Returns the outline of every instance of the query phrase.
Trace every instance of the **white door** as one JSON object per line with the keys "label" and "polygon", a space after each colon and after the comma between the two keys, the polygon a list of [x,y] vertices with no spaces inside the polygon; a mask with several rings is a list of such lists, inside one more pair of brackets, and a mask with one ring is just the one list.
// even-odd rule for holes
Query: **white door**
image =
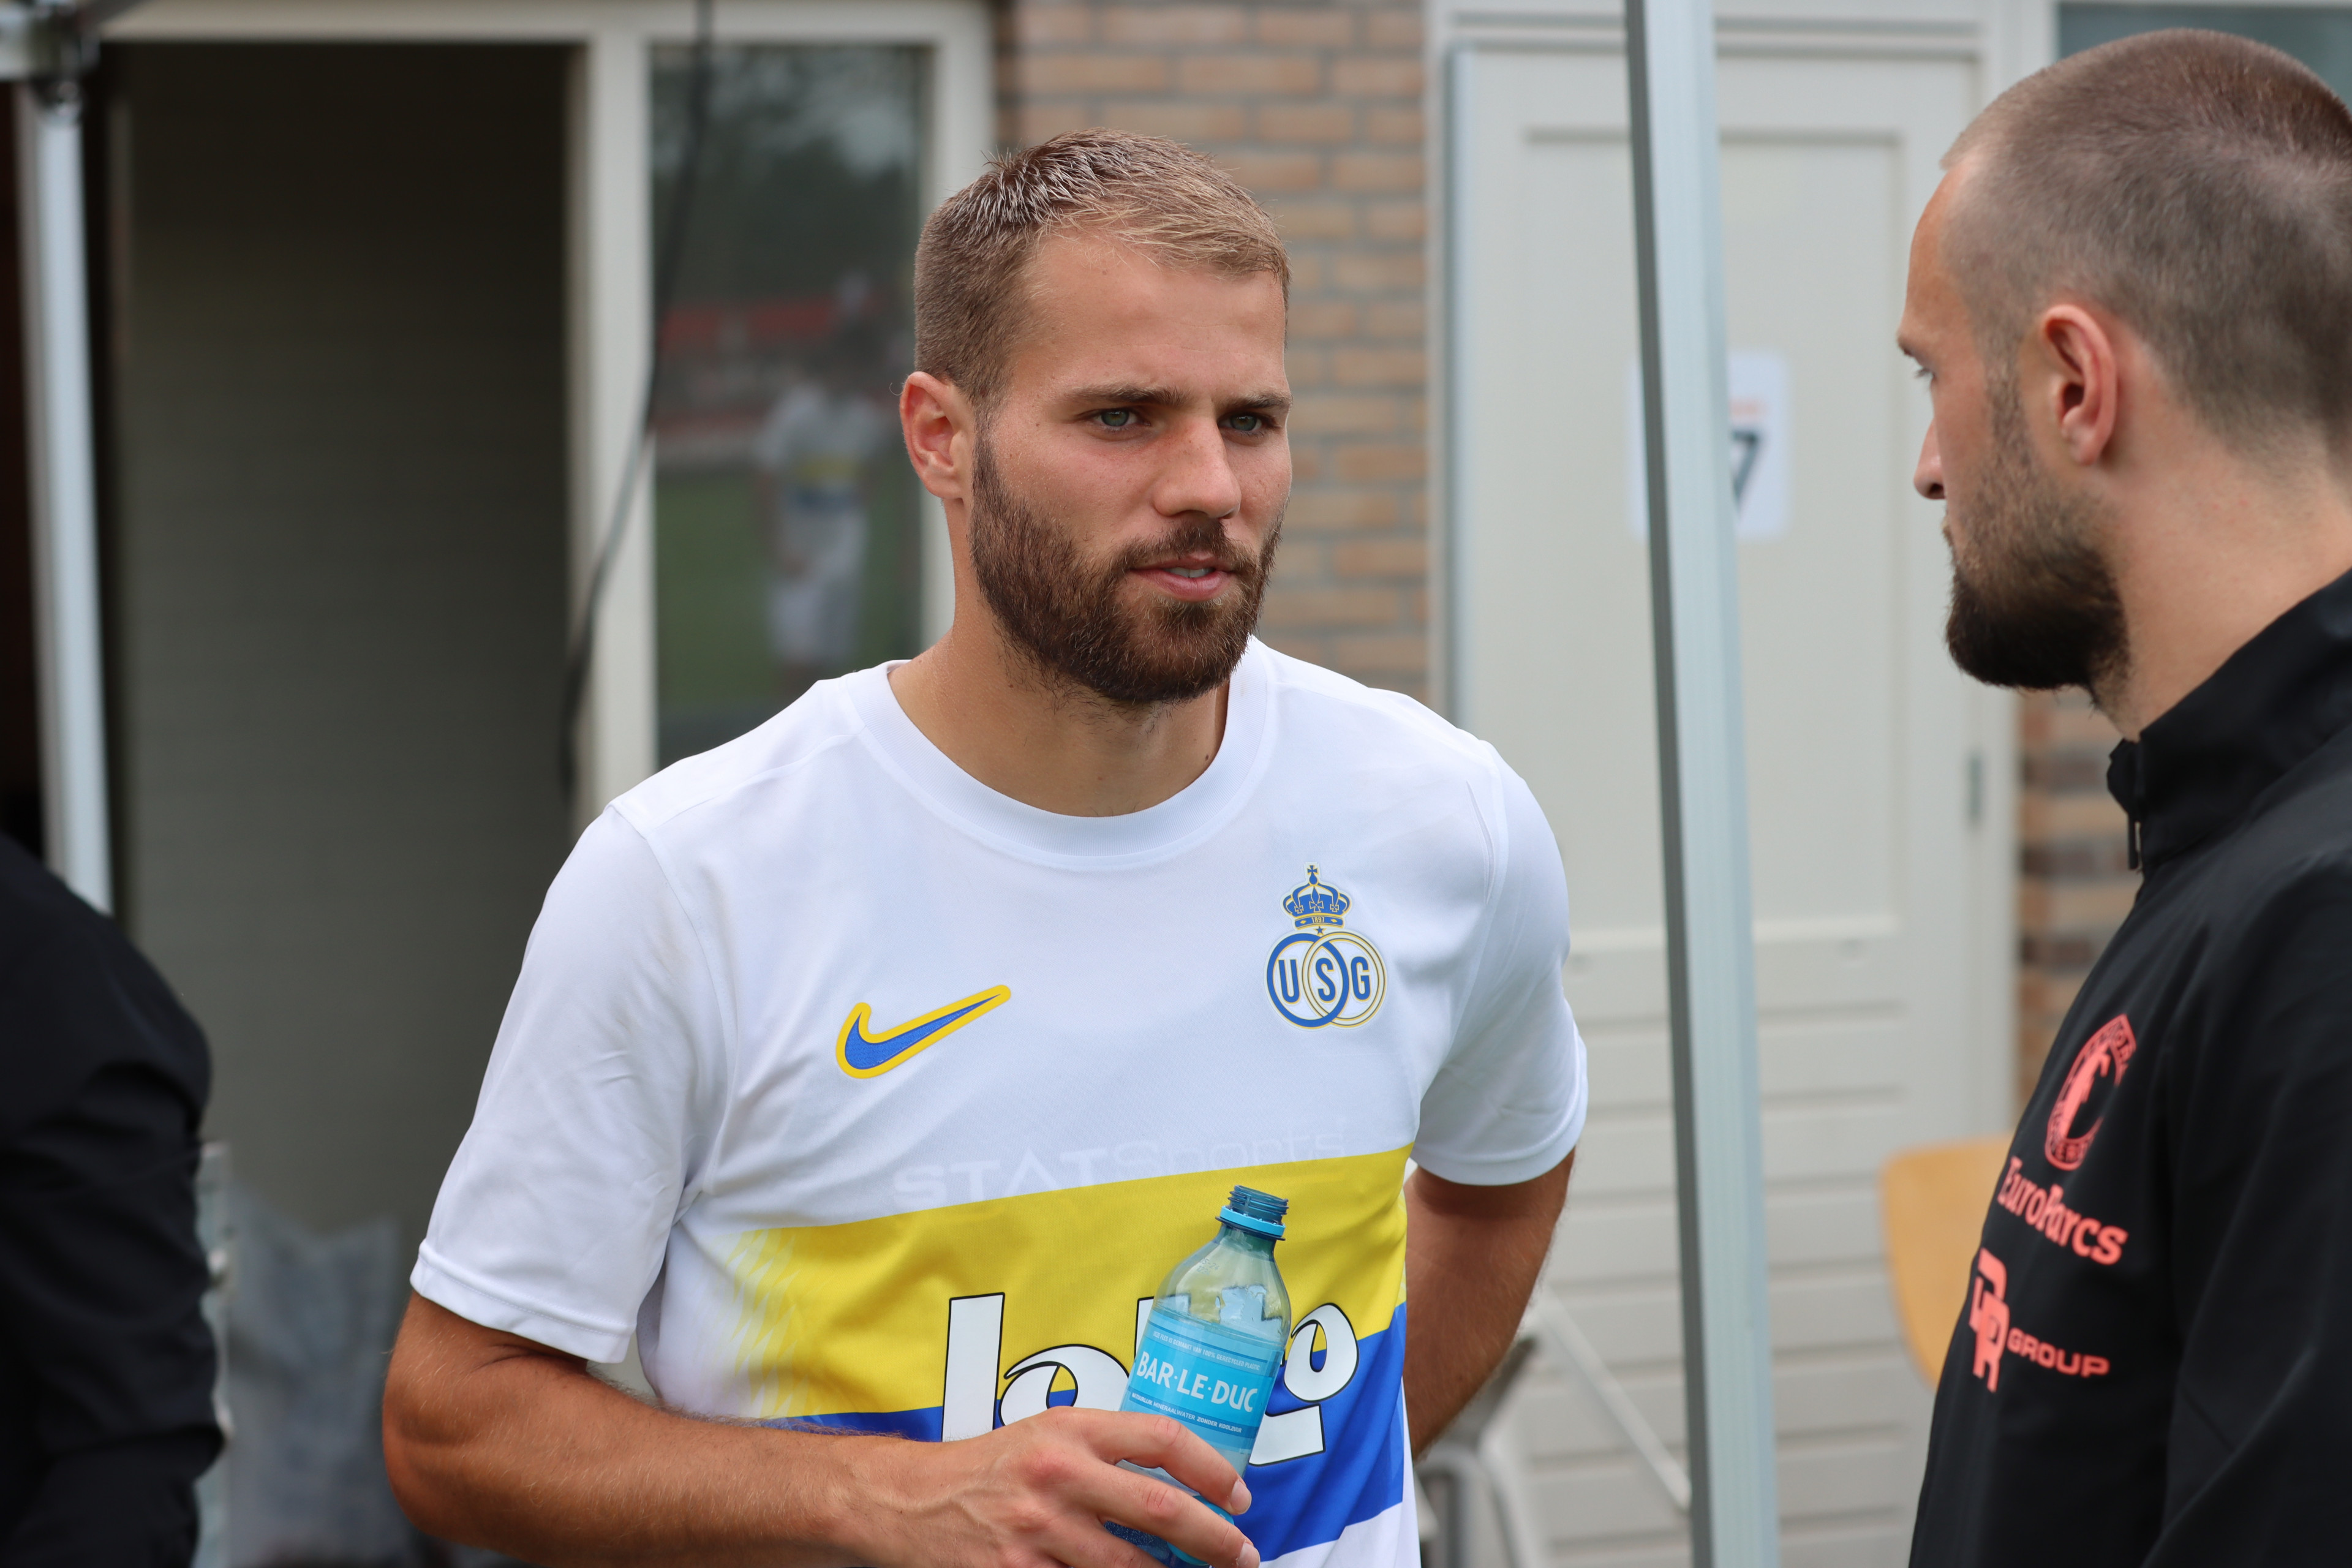
{"label": "white door", "polygon": [[[1902,1351],[1884,1275],[1874,1177],[1887,1155],[1908,1145],[2001,1129],[2008,1123],[2011,705],[1958,677],[1940,647],[1948,569],[1938,514],[1907,486],[1927,406],[1894,347],[1910,229],[1977,98],[1976,67],[1965,58],[1811,58],[1790,40],[1722,62],[1723,185],[1734,407],[1776,1391],[1787,1563],[1895,1564],[1904,1560],[1930,1399]],[[1526,775],[1557,830],[1570,877],[1575,943],[1565,984],[1591,1045],[1595,1106],[1548,1282],[1671,1444],[1682,1437],[1675,1237],[1646,556],[1633,496],[1636,324],[1623,61],[1615,52],[1486,48],[1454,62],[1450,648],[1454,713]],[[1555,1563],[1670,1563],[1685,1555],[1680,1520],[1593,1400],[1554,1373],[1518,1400],[1515,1445],[1532,1515]]]}

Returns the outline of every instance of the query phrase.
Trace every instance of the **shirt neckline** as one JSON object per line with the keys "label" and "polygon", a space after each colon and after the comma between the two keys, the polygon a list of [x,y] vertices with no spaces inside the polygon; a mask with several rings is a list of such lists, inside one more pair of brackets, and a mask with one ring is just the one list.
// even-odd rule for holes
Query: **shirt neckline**
{"label": "shirt neckline", "polygon": [[1268,752],[1272,717],[1270,655],[1253,637],[1231,677],[1224,730],[1216,755],[1201,775],[1171,797],[1142,811],[1108,817],[1074,816],[1045,811],[995,791],[964,771],[922,734],[900,707],[889,684],[888,674],[905,661],[895,661],[857,672],[844,682],[845,694],[858,719],[861,739],[885,769],[928,809],[965,833],[1020,858],[1044,864],[1108,868],[1161,858],[1199,843],[1230,819],[1261,776]]}
{"label": "shirt neckline", "polygon": [[2135,860],[2150,870],[2223,831],[2249,811],[2264,791],[2352,723],[2352,574],[2347,574],[2292,607],[2231,655],[2208,679],[2145,727],[2139,742],[2120,742],[2109,758],[2108,788],[2133,822]]}

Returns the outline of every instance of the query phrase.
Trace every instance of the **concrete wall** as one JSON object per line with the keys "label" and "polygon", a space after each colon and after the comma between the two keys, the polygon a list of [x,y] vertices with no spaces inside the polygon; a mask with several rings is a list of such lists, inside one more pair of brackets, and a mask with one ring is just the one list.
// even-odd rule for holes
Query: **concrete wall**
{"label": "concrete wall", "polygon": [[529,925],[568,841],[555,760],[564,616],[563,58],[553,48],[136,45],[117,53],[107,114],[119,487],[113,511],[124,903],[130,927],[209,1031],[217,1067],[209,1131],[232,1142],[236,1171],[266,1198],[316,1227],[391,1213],[413,1242],[466,1121]]}

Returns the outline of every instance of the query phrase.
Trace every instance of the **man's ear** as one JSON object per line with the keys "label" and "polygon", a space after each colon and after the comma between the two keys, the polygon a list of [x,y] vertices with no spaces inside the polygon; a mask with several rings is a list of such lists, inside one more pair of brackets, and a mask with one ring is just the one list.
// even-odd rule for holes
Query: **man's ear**
{"label": "man's ear", "polygon": [[[2050,419],[2074,463],[2084,468],[2095,467],[2113,447],[2120,408],[2120,348],[2108,322],[2078,304],[2053,305],[2041,315],[2027,346],[2024,383],[2030,413]],[[2044,407],[2032,410],[2031,402],[2038,395]]]}
{"label": "man's ear", "polygon": [[925,489],[945,502],[968,501],[973,447],[974,417],[969,400],[959,387],[927,372],[910,373],[902,388],[899,407],[903,436],[910,462]]}

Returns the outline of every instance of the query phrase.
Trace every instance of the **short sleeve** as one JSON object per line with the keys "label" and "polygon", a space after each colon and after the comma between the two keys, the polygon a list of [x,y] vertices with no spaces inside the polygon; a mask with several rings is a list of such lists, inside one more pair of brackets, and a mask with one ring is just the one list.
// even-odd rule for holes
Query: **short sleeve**
{"label": "short sleeve", "polygon": [[551,888],[493,1050],[474,1119],[441,1188],[411,1282],[419,1294],[471,1321],[599,1363],[621,1360],[726,1103],[728,1049],[705,946],[644,836],[611,809],[589,827]]}
{"label": "short sleeve", "polygon": [[1500,805],[1494,829],[1498,871],[1468,996],[1450,1050],[1423,1099],[1414,1160],[1442,1178],[1467,1184],[1499,1185],[1528,1180],[1553,1168],[1574,1148],[1582,1128],[1587,1102],[1585,1050],[1561,988],[1561,971],[1569,942],[1567,889],[1555,838],[1526,784],[1498,762]]}

